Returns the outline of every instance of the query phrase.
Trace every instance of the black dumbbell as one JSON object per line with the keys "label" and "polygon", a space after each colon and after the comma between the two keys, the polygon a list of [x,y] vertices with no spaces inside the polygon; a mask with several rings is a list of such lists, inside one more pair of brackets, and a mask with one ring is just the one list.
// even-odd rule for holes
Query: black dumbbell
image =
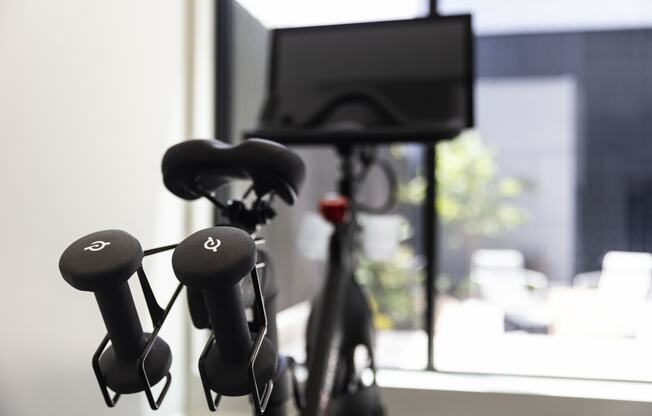
{"label": "black dumbbell", "polygon": [[[246,232],[238,228],[229,226],[217,226],[194,233],[177,246],[172,257],[173,270],[179,281],[190,289],[202,290],[210,318],[210,322],[216,342],[211,347],[205,360],[205,369],[210,389],[221,395],[230,396],[241,396],[253,393],[248,368],[255,335],[250,332],[244,308],[240,283],[243,278],[252,272],[256,263],[256,246],[251,236]],[[261,385],[271,380],[275,373],[277,366],[278,356],[271,342],[265,338],[262,343],[255,362],[254,370],[257,382]]]}
{"label": "black dumbbell", "polygon": [[[78,290],[94,292],[98,304],[112,345],[100,356],[99,365],[107,386],[118,394],[126,394],[144,391],[146,387],[139,373],[138,363],[148,339],[149,334],[143,331],[127,280],[142,266],[143,251],[138,241],[128,233],[118,230],[107,230],[90,234],[75,241],[63,253],[59,262],[59,269],[65,281]],[[170,349],[166,342],[157,337],[145,362],[145,369],[150,386],[155,384],[168,375],[172,360]]]}

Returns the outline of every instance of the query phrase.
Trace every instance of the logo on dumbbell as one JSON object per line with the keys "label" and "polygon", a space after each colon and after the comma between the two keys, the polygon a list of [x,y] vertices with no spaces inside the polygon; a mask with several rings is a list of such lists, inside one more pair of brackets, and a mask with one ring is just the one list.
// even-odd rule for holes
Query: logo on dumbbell
{"label": "logo on dumbbell", "polygon": [[84,248],[85,251],[91,251],[95,252],[100,251],[106,247],[106,246],[111,244],[110,242],[100,241],[95,241],[89,246]]}
{"label": "logo on dumbbell", "polygon": [[222,242],[218,239],[213,239],[213,238],[209,236],[203,247],[208,250],[213,250],[211,251],[216,252],[218,247],[220,247],[221,243]]}

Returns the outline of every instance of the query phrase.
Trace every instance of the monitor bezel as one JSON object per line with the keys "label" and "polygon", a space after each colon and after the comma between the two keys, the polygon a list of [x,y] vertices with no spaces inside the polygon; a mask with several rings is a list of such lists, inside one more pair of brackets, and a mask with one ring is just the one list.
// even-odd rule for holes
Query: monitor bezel
{"label": "monitor bezel", "polygon": [[450,21],[462,21],[466,26],[468,36],[464,43],[467,52],[466,61],[468,62],[466,82],[468,86],[466,93],[466,116],[464,127],[469,128],[474,127],[475,123],[474,106],[475,53],[474,38],[472,27],[472,16],[468,14],[458,14],[460,15],[437,16],[430,16],[421,18],[380,21],[313,26],[306,26],[272,29],[271,38],[267,80],[266,79],[267,91],[263,108],[267,108],[267,100],[277,94],[277,74],[279,70],[276,51],[278,47],[279,37],[286,33],[298,33],[327,31],[337,29],[356,29],[380,27],[402,26],[406,24],[433,24],[433,22]]}

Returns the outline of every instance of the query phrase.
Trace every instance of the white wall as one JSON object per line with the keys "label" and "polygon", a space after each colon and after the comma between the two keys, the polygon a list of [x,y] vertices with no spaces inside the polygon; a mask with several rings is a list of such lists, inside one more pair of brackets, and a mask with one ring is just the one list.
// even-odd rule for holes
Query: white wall
{"label": "white wall", "polygon": [[[144,413],[145,401],[139,396],[122,397],[118,410],[109,410],[103,403],[89,362],[105,331],[92,294],[76,291],[64,282],[57,268],[59,256],[69,243],[86,233],[111,227],[127,230],[139,239],[144,249],[176,241],[183,235],[183,204],[165,191],[161,181],[160,160],[166,147],[186,136],[186,3],[180,0],[162,2],[153,0],[71,1],[3,0],[0,6],[0,178],[1,197],[0,282],[0,415],[14,416],[43,414],[60,415],[134,415]],[[184,364],[182,309],[178,307],[164,335],[173,348],[175,369]],[[174,283],[166,258],[156,264],[144,263],[162,297],[169,296]],[[183,371],[177,371],[169,400],[158,414],[174,414],[183,407]],[[138,299],[137,285],[131,287]]]}

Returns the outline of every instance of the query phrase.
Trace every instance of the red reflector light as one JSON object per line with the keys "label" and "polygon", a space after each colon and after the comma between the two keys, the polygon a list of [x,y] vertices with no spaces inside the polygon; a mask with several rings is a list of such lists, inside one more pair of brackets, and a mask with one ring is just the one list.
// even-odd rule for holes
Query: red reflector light
{"label": "red reflector light", "polygon": [[319,206],[321,214],[324,219],[333,224],[341,224],[347,219],[350,205],[348,198],[338,195],[331,196],[328,196],[322,199]]}

